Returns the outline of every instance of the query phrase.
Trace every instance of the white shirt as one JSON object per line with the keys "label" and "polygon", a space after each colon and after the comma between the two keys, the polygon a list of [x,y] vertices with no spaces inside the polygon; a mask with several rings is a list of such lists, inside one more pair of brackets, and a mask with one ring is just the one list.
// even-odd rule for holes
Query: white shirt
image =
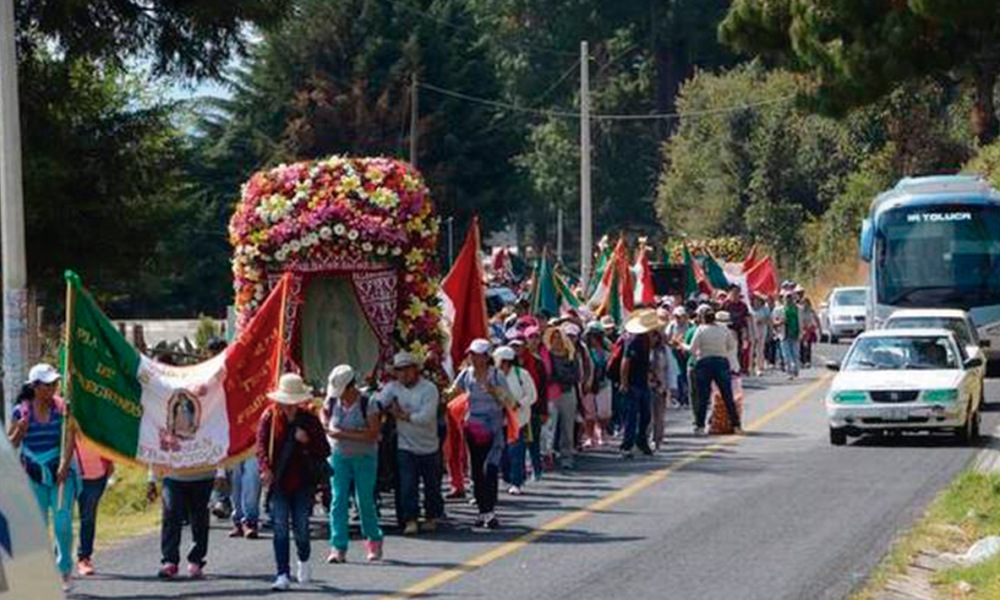
{"label": "white shirt", "polygon": [[519,426],[522,427],[529,424],[531,416],[531,407],[537,399],[537,391],[533,380],[529,372],[521,367],[513,366],[508,374],[506,374],[506,380],[508,388],[517,405],[517,415]]}
{"label": "white shirt", "polygon": [[695,361],[706,358],[719,357],[729,359],[736,354],[736,340],[729,328],[718,324],[711,325],[700,325],[697,330],[691,342],[691,353]]}
{"label": "white shirt", "polygon": [[377,403],[386,411],[393,400],[397,401],[401,409],[410,416],[409,421],[397,420],[398,445],[400,449],[419,455],[434,454],[439,448],[438,424],[437,419],[439,400],[439,393],[437,387],[427,379],[421,378],[414,386],[409,388],[396,381],[389,382],[378,396]]}

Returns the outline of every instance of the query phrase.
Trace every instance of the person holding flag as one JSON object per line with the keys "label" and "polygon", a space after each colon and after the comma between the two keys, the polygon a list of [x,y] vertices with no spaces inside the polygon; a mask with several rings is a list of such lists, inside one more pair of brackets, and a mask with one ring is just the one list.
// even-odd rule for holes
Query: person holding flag
{"label": "person holding flag", "polygon": [[22,388],[13,411],[7,434],[12,447],[20,450],[20,460],[30,480],[30,484],[46,522],[51,518],[54,526],[57,567],[62,577],[64,590],[68,591],[71,586],[73,531],[72,514],[77,488],[77,475],[73,460],[75,443],[74,437],[65,435],[67,415],[65,402],[56,394],[57,384],[62,377],[52,365],[41,363],[30,368],[28,380]]}

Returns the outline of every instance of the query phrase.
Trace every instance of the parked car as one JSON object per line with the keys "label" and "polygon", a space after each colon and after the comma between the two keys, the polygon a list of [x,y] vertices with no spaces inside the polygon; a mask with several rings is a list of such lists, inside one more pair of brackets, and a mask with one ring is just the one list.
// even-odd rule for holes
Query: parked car
{"label": "parked car", "polygon": [[903,309],[895,312],[888,318],[884,325],[884,329],[906,329],[941,328],[951,331],[955,336],[957,341],[965,348],[967,356],[982,358],[984,363],[983,370],[984,378],[987,359],[985,349],[989,347],[989,341],[980,339],[976,328],[968,312],[960,309]]}
{"label": "parked car", "polygon": [[911,431],[952,431],[969,444],[978,437],[983,399],[983,359],[979,356],[970,357],[951,330],[938,329],[883,329],[865,333],[856,338],[842,363],[829,363],[828,368],[838,371],[825,402],[828,419],[831,445],[844,445],[849,437],[872,433]]}
{"label": "parked car", "polygon": [[821,304],[818,314],[821,328],[821,338],[835,344],[842,338],[855,336],[865,331],[867,287],[843,287],[832,290],[826,301]]}

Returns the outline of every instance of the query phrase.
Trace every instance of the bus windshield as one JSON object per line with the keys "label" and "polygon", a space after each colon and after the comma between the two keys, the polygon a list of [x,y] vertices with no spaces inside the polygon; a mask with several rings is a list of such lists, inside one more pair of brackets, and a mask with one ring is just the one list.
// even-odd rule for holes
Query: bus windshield
{"label": "bus windshield", "polygon": [[899,307],[955,307],[968,308],[1000,303],[1000,208],[948,204],[916,207],[905,207],[888,211],[881,216],[878,223],[876,256],[877,266],[876,288],[878,302]]}

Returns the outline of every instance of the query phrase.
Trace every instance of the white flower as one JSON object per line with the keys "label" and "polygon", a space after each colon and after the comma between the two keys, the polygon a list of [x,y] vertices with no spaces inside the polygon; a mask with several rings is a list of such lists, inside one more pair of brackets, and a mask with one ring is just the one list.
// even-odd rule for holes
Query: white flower
{"label": "white flower", "polygon": [[398,247],[394,247],[390,253],[394,256],[400,256],[402,253],[402,249]]}
{"label": "white flower", "polygon": [[275,253],[274,258],[279,262],[284,262],[286,259],[288,254],[286,250],[282,249]]}
{"label": "white flower", "polygon": [[338,236],[342,236],[346,233],[346,228],[343,224],[339,223],[334,226],[333,232]]}
{"label": "white flower", "polygon": [[364,242],[362,245],[362,250],[365,252],[370,252],[374,249],[372,244],[368,242]]}
{"label": "white flower", "polygon": [[323,226],[319,232],[319,237],[324,240],[330,240],[333,236],[333,230],[328,226]]}
{"label": "white flower", "polygon": [[380,255],[384,255],[388,253],[388,249],[385,245],[380,245],[377,249],[377,253]]}
{"label": "white flower", "polygon": [[350,241],[356,241],[360,235],[358,231],[351,229],[347,236]]}
{"label": "white flower", "polygon": [[296,254],[300,251],[302,247],[301,243],[297,240],[293,240],[289,245],[292,254]]}
{"label": "white flower", "polygon": [[308,246],[313,246],[319,244],[320,236],[316,232],[312,232],[305,237],[303,243]]}

